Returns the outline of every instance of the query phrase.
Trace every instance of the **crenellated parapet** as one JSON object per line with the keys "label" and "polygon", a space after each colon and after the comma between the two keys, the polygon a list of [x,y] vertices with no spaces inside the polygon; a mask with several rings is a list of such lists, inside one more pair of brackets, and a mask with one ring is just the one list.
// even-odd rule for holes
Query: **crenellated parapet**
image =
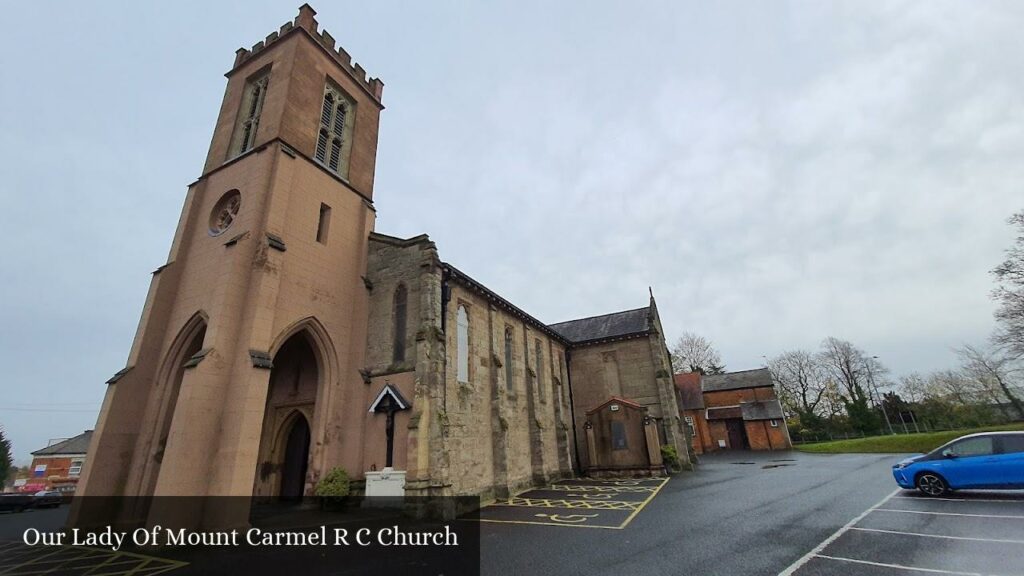
{"label": "crenellated parapet", "polygon": [[379,78],[370,78],[360,64],[353,62],[351,57],[341,46],[335,46],[336,42],[334,38],[326,29],[320,30],[319,25],[315,17],[316,11],[308,4],[304,4],[299,8],[299,12],[294,21],[284,23],[279,30],[271,33],[263,40],[253,45],[250,49],[240,48],[236,51],[236,57],[234,63],[235,69],[282,38],[296,30],[300,29],[305,31],[333,56],[336,61],[351,74],[353,78],[365,88],[380,102],[384,84]]}

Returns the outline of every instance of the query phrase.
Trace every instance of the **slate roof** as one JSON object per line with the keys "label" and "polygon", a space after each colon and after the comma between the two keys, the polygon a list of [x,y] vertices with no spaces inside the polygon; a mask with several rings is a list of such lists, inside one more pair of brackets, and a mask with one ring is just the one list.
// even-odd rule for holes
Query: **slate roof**
{"label": "slate roof", "polygon": [[764,368],[713,375],[704,375],[702,379],[702,388],[704,392],[711,392],[749,388],[770,387],[774,386],[769,370]]}
{"label": "slate roof", "polygon": [[548,326],[553,330],[572,343],[581,343],[649,333],[650,328],[649,319],[649,306],[636,309],[569,321],[553,324]]}
{"label": "slate roof", "polygon": [[784,418],[782,408],[780,402],[776,399],[771,400],[744,402],[740,404],[743,420],[747,421],[756,420],[768,420],[775,419],[779,420]]}
{"label": "slate roof", "polygon": [[56,443],[45,448],[32,452],[33,456],[41,456],[61,454],[87,454],[93,431],[87,430],[79,435]]}
{"label": "slate roof", "polygon": [[701,386],[701,374],[697,372],[681,373],[674,375],[674,384],[680,393],[681,407],[684,410],[696,410],[704,408]]}

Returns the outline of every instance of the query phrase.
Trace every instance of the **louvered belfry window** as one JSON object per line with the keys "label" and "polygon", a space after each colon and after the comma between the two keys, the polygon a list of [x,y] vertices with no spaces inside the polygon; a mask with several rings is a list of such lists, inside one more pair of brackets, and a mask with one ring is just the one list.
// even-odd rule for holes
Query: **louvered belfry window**
{"label": "louvered belfry window", "polygon": [[342,165],[342,154],[344,143],[346,122],[349,105],[345,98],[335,89],[328,85],[325,89],[320,121],[320,125],[315,154],[316,160],[328,167],[332,171],[340,173]]}
{"label": "louvered belfry window", "polygon": [[249,81],[243,98],[239,127],[240,133],[238,137],[236,148],[236,155],[244,153],[253,147],[258,129],[260,117],[268,85],[269,75],[264,74]]}

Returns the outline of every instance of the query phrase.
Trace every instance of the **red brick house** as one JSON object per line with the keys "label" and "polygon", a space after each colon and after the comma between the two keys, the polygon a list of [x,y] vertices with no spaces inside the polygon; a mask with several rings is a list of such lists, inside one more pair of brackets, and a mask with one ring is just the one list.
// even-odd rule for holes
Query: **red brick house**
{"label": "red brick house", "polygon": [[64,492],[74,492],[78,482],[87,454],[93,431],[87,430],[77,436],[64,440],[53,442],[47,447],[32,452],[33,460],[30,469],[30,476],[23,485],[17,488],[22,491],[57,490]]}
{"label": "red brick house", "polygon": [[702,375],[698,373],[676,374],[674,379],[679,397],[681,413],[694,438],[694,448],[697,454],[725,449],[736,450],[785,450],[793,448],[784,415],[769,371],[765,368],[751,370],[712,375]]}

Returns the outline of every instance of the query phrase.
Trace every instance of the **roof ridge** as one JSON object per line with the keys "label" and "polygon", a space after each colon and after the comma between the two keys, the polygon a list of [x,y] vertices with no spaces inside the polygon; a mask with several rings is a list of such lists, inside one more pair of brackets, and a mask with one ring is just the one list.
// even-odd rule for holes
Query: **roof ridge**
{"label": "roof ridge", "polygon": [[641,307],[613,312],[568,320],[549,324],[549,326],[553,326],[586,320],[603,317],[630,312],[635,312],[641,310],[647,310],[651,307],[649,305]]}
{"label": "roof ridge", "polygon": [[727,376],[731,375],[757,371],[762,370],[768,370],[768,367],[758,367],[760,368],[755,368],[722,373],[714,374],[704,374],[703,376],[707,377],[716,376]]}

